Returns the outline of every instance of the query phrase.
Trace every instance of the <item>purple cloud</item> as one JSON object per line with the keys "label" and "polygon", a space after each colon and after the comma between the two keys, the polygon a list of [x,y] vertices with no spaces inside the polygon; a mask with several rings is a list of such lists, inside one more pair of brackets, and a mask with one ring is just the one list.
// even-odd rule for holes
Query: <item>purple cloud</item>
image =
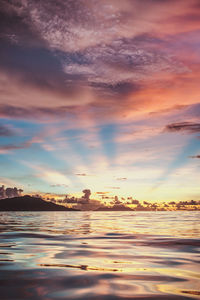
{"label": "purple cloud", "polygon": [[200,123],[184,122],[180,122],[176,123],[168,124],[165,128],[166,131],[171,132],[183,132],[192,133],[196,133],[200,132]]}

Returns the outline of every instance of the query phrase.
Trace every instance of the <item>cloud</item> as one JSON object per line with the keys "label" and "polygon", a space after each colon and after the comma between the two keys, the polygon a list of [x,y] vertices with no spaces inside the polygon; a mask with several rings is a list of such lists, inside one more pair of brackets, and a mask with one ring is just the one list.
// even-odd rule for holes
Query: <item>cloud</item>
{"label": "cloud", "polygon": [[[138,90],[139,86],[135,84],[140,80],[146,79],[158,72],[164,71],[177,73],[188,71],[181,62],[174,60],[172,56],[164,52],[158,48],[152,48],[151,43],[151,39],[142,35],[141,40],[136,38],[131,38],[115,39],[109,44],[100,45],[100,44],[88,48],[80,53],[81,59],[78,64],[74,59],[68,60],[64,64],[64,69],[67,74],[73,74],[77,76],[85,76],[93,88],[104,90],[111,93],[117,94],[130,93],[131,91]],[[155,45],[159,44],[159,40],[154,39]],[[112,75],[115,71],[115,76]]]}
{"label": "cloud", "polygon": [[165,131],[172,132],[183,132],[192,133],[196,133],[200,132],[200,123],[184,122],[180,122],[176,123],[169,124],[165,127]]}
{"label": "cloud", "polygon": [[126,180],[128,179],[125,177],[121,177],[123,178],[117,178],[117,180],[123,180],[121,181]]}
{"label": "cloud", "polygon": [[64,184],[52,184],[49,186],[54,187],[68,187],[68,185]]}
{"label": "cloud", "polygon": [[189,105],[175,105],[175,106],[165,109],[160,110],[153,112],[153,111],[148,114],[151,116],[158,115],[167,114],[180,111],[185,109],[189,107]]}
{"label": "cloud", "polygon": [[36,46],[43,43],[42,39],[36,29],[30,21],[30,18],[28,17],[28,13],[26,9],[26,5],[24,5],[22,1],[18,1],[18,4],[14,1],[6,1],[2,0],[0,8],[0,27],[1,29],[0,34],[0,38],[3,39],[9,40],[15,44],[20,44],[22,43],[31,46]]}
{"label": "cloud", "polygon": [[16,134],[16,132],[8,126],[4,125],[1,125],[0,123],[0,136],[6,136],[4,137],[8,136],[6,137],[12,136]]}
{"label": "cloud", "polygon": [[65,174],[61,172],[51,168],[49,166],[45,166],[37,165],[34,163],[25,161],[21,161],[24,165],[32,169],[32,171],[36,173],[35,176],[48,183],[51,185],[53,184],[54,185],[58,184],[61,185],[66,186],[70,185],[71,181]]}
{"label": "cloud", "polygon": [[0,146],[0,154],[8,153],[9,151],[23,149],[29,148],[33,143],[32,140],[27,141],[22,143],[16,144],[11,144]]}
{"label": "cloud", "polygon": [[10,187],[5,188],[3,184],[0,188],[0,199],[5,198],[19,197],[23,191],[22,189],[19,189],[15,187],[14,188]]}
{"label": "cloud", "polygon": [[[34,106],[41,105],[41,110],[46,108],[50,112],[52,106],[55,107],[60,103],[60,108],[72,106],[72,99],[75,107],[80,104],[79,97],[82,96],[81,104],[94,103],[98,102],[100,98],[104,97],[107,105],[110,98],[124,96],[125,98],[141,89],[140,81],[150,79],[152,75],[160,72],[175,73],[183,73],[189,70],[180,62],[158,48],[151,49],[151,45],[146,46],[144,42],[146,38],[144,36],[144,40],[138,41],[132,38],[127,39],[117,39],[113,41],[108,45],[96,45],[81,52],[69,53],[52,52],[50,48],[36,48],[24,47],[3,41],[0,47],[0,51],[1,55],[0,62],[1,69],[13,80],[15,84],[24,86],[28,89],[32,86],[33,92],[29,93],[38,98],[35,104],[31,109],[34,115]],[[6,84],[3,93],[8,97],[10,93],[10,85]],[[27,101],[22,102],[23,97],[19,98],[17,103],[23,109],[22,103],[27,105]]]}
{"label": "cloud", "polygon": [[6,41],[2,41],[0,47],[0,54],[1,52],[0,63],[1,71],[4,71],[9,74],[9,76],[16,78],[24,84],[34,86],[40,89],[45,89],[60,94],[64,94],[73,95],[74,89],[75,84],[81,86],[81,76],[77,76],[72,74],[66,74],[63,70],[62,66],[61,61],[54,53],[47,48],[36,48],[24,47]]}
{"label": "cloud", "polygon": [[191,158],[195,158],[199,159],[200,157],[200,155],[196,155],[194,156],[188,156]]}
{"label": "cloud", "polygon": [[[127,0],[123,1],[123,5],[118,1],[111,1],[109,5],[106,1],[60,1],[19,1],[17,5],[14,1],[3,2],[1,13],[2,27],[0,49],[0,63],[2,75],[8,79],[2,78],[2,92],[4,96],[1,100],[1,116],[21,119],[30,117],[44,120],[74,115],[79,111],[83,112],[80,107],[92,114],[97,121],[104,119],[122,119],[122,114],[137,113],[139,107],[144,108],[147,96],[146,87],[151,86],[152,77],[162,74],[184,74],[191,71],[188,65],[171,51],[171,44],[167,44],[166,39],[159,33],[158,26],[159,20],[167,19],[172,15],[177,15],[174,8],[180,6],[179,1],[169,2]],[[190,5],[184,0],[179,11],[179,15],[185,15]],[[154,110],[158,102],[156,100],[150,111]],[[140,97],[140,91],[144,91],[145,97]],[[180,25],[175,29],[179,32]],[[158,101],[163,104],[167,101]],[[150,93],[148,98],[153,98]],[[153,101],[149,99],[149,104]]]}
{"label": "cloud", "polygon": [[78,173],[74,175],[81,176],[89,176],[87,174],[83,173]]}
{"label": "cloud", "polygon": [[104,188],[113,189],[120,189],[120,187],[112,186],[108,186]]}
{"label": "cloud", "polygon": [[3,153],[8,153],[9,151],[23,149],[29,148],[34,144],[42,144],[44,140],[44,138],[48,136],[52,136],[56,131],[56,129],[51,129],[49,126],[48,130],[42,131],[37,135],[31,138],[24,142],[18,143],[13,143],[5,145],[0,145],[0,153],[5,154]]}
{"label": "cloud", "polygon": [[61,117],[62,118],[66,117],[66,115],[71,114],[73,107],[71,109],[66,107],[53,107],[55,108],[47,107],[23,107],[10,105],[2,104],[0,106],[0,117],[18,119],[34,119],[46,121],[56,119]]}
{"label": "cloud", "polygon": [[160,125],[156,124],[151,120],[151,124],[147,117],[146,120],[142,120],[142,124],[140,123],[138,124],[134,122],[126,124],[121,125],[117,135],[115,139],[116,143],[121,144],[129,144],[141,141],[147,139],[151,139],[157,136],[161,133]]}
{"label": "cloud", "polygon": [[102,195],[110,193],[111,192],[95,192],[95,194]]}
{"label": "cloud", "polygon": [[[27,16],[24,21],[29,21],[29,27],[34,29],[42,39],[53,49],[58,49],[66,52],[79,51],[98,44],[107,44],[118,36],[125,37],[135,36],[148,31],[152,32],[157,29],[157,24],[166,24],[163,30],[170,31],[170,26],[169,17],[185,15],[189,10],[197,11],[193,8],[194,2],[182,1],[180,5],[180,0],[172,1],[168,1],[124,0],[122,5],[121,1],[112,0],[108,2],[105,0],[100,1],[90,0],[79,0],[75,1],[71,0],[64,1],[60,0],[55,1],[51,0],[47,2],[30,0],[24,4],[21,0],[21,7],[17,11],[19,16]],[[177,26],[173,30],[179,32],[183,30]]]}

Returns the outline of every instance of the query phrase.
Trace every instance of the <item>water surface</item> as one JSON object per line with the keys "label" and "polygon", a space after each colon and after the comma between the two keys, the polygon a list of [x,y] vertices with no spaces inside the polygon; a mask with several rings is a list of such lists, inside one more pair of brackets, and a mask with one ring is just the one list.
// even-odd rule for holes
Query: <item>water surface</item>
{"label": "water surface", "polygon": [[81,299],[85,300],[118,299],[200,299],[200,227],[199,222],[200,212],[0,212],[0,291],[1,299],[41,299],[45,300],[58,299]]}

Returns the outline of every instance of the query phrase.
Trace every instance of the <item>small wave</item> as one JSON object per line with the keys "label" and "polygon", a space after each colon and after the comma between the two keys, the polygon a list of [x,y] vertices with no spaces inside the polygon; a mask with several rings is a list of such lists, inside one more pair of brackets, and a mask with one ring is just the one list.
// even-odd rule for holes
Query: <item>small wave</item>
{"label": "small wave", "polygon": [[16,246],[16,244],[0,244],[0,248],[10,248]]}
{"label": "small wave", "polygon": [[0,262],[13,262],[15,260],[9,259],[0,259]]}
{"label": "small wave", "polygon": [[200,295],[200,291],[190,290],[182,290],[179,292],[186,294],[196,295]]}
{"label": "small wave", "polygon": [[80,269],[86,271],[105,271],[116,272],[121,270],[119,269],[105,268],[95,267],[91,267],[87,265],[78,265],[62,264],[39,264],[39,266],[46,267],[52,267],[56,268],[54,267],[65,268],[71,268]]}
{"label": "small wave", "polygon": [[[22,213],[18,214],[14,213],[3,214],[4,221],[1,228],[0,259],[0,294],[3,300],[20,299],[32,299],[45,300],[49,299],[68,300],[128,300],[132,299],[153,300],[167,300],[200,299],[200,294],[198,287],[200,277],[198,271],[200,245],[199,232],[199,214],[190,215],[169,213],[163,214],[155,213],[154,215],[142,213],[134,213],[134,218],[130,215],[110,212],[105,216],[100,213],[45,213],[39,212],[34,214]],[[183,227],[185,220],[187,225]]]}

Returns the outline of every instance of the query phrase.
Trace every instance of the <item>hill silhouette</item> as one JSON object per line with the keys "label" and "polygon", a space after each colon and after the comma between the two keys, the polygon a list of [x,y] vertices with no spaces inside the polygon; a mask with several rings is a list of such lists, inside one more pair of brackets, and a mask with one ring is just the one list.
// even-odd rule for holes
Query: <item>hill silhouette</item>
{"label": "hill silhouette", "polygon": [[0,200],[0,211],[78,211],[75,209],[69,208],[49,202],[45,201],[40,198],[34,197],[27,195],[23,196],[10,198],[7,198]]}

